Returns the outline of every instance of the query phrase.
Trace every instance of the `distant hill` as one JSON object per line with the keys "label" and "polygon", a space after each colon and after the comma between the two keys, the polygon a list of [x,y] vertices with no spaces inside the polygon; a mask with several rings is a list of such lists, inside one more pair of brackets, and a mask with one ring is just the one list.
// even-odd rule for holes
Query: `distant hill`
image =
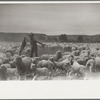
{"label": "distant hill", "polygon": [[[0,41],[5,42],[21,42],[23,39],[25,37],[29,39],[29,38],[28,34],[30,33],[8,33],[0,32]],[[43,42],[55,42],[59,41],[59,36],[57,35],[48,35],[41,33],[35,33],[35,38],[40,41]],[[99,42],[100,44],[100,34],[96,35],[91,35],[93,36],[87,35],[81,35],[83,39],[83,42]],[[70,42],[77,42],[78,36],[80,35],[66,35],[67,37],[67,41]]]}
{"label": "distant hill", "polygon": [[[29,33],[6,33],[0,32],[0,41],[6,42],[4,41],[9,42],[21,42],[24,38],[25,37],[29,39]],[[44,34],[35,34],[35,38],[41,40],[39,41],[44,41],[44,38],[47,36]]]}

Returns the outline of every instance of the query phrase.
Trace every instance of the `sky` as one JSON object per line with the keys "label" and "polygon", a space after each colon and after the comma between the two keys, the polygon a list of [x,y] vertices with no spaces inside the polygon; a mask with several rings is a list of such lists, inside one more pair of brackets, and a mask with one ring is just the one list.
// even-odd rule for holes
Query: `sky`
{"label": "sky", "polygon": [[88,34],[89,35],[100,34],[100,3],[72,3],[56,4],[46,3],[46,4],[41,3],[39,4],[0,4],[0,32],[12,32],[31,33],[29,32],[38,33],[43,33],[49,35],[57,34],[62,34],[73,35],[80,34],[84,35]]}

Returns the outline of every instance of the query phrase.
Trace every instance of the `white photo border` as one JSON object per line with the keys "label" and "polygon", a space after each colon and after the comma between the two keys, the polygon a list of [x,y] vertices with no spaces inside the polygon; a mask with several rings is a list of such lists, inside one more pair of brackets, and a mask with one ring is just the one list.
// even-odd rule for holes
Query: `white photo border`
{"label": "white photo border", "polygon": [[[0,84],[0,99],[100,99],[100,81],[96,80],[91,80],[93,81],[88,80],[84,81],[86,80],[79,81],[81,80],[72,80],[68,81],[69,80],[65,81],[1,81]],[[100,3],[100,1],[5,1],[0,1],[0,5],[3,4],[23,4],[42,3],[40,4],[45,3]]]}

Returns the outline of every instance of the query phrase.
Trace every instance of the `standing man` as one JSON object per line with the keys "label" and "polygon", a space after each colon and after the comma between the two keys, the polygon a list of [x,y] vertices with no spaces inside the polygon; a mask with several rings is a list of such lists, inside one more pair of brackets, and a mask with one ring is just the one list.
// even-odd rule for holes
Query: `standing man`
{"label": "standing man", "polygon": [[32,33],[30,34],[29,35],[30,39],[31,51],[30,57],[34,57],[33,56],[34,53],[36,58],[38,56],[38,52],[37,43],[42,45],[44,48],[45,44],[43,44],[40,42],[34,39],[34,34]]}
{"label": "standing man", "polygon": [[34,34],[33,33],[29,34],[30,40],[30,41],[25,37],[24,36],[24,40],[23,40],[19,51],[19,55],[21,55],[22,51],[25,47],[28,41],[30,44],[31,48],[31,52],[30,57],[34,57],[33,56],[34,53],[36,58],[38,55],[38,50],[37,43],[42,45],[42,47],[46,46],[47,45],[43,44],[40,42],[34,39]]}

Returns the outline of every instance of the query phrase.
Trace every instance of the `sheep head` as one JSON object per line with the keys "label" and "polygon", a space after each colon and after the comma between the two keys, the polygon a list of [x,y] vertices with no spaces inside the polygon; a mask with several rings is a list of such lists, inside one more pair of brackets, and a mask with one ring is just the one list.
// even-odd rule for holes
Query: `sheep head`
{"label": "sheep head", "polygon": [[37,64],[40,59],[40,57],[34,57],[32,60],[33,64]]}
{"label": "sheep head", "polygon": [[49,60],[53,62],[54,62],[54,61],[53,57],[50,57]]}
{"label": "sheep head", "polygon": [[11,57],[11,53],[9,52],[7,52],[6,55],[7,58]]}
{"label": "sheep head", "polygon": [[71,64],[70,61],[66,61],[63,66],[63,68],[67,71],[71,68]]}
{"label": "sheep head", "polygon": [[68,62],[69,60],[72,66],[74,60],[74,56],[73,55],[69,55],[68,58]]}
{"label": "sheep head", "polygon": [[15,63],[18,64],[23,61],[22,60],[22,59],[19,55],[17,58],[16,56]]}
{"label": "sheep head", "polygon": [[60,58],[58,59],[62,58],[62,52],[61,51],[57,51],[56,54],[57,58]]}

